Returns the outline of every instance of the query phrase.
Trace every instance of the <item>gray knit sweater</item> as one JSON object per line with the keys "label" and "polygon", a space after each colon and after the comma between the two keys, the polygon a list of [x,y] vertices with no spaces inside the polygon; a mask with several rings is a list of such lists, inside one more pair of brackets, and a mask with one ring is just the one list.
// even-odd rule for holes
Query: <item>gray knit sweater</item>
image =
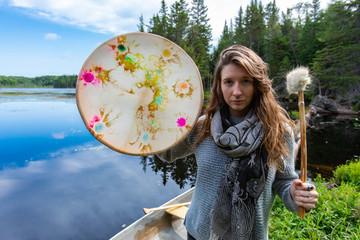
{"label": "gray knit sweater", "polygon": [[[198,240],[208,240],[210,237],[210,212],[214,203],[226,160],[229,156],[221,151],[210,137],[201,142],[197,148],[193,149],[191,147],[194,143],[196,139],[196,134],[191,134],[182,142],[164,153],[157,155],[164,161],[170,162],[194,153],[196,158],[198,168],[197,173],[197,177],[192,202],[186,215],[185,224],[188,233]],[[294,159],[291,153],[285,161],[283,172],[277,171],[274,165],[270,165],[266,182],[265,187],[256,204],[255,211],[255,219],[253,231],[254,238],[259,240],[268,239],[268,223],[270,212],[274,202],[275,194],[279,195],[288,210],[293,211],[298,211],[298,208],[291,198],[289,189],[292,181],[298,177],[294,170]],[[294,137],[289,135],[286,138],[288,147],[293,154],[294,151]]]}

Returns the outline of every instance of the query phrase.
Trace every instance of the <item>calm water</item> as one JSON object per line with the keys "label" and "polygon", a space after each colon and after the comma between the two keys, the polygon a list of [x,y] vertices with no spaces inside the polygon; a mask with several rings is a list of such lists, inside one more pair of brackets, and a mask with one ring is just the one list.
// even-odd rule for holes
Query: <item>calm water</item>
{"label": "calm water", "polygon": [[120,154],[105,147],[91,136],[85,127],[78,112],[75,101],[74,89],[67,90],[41,89],[27,89],[26,95],[18,95],[22,90],[11,89],[11,95],[4,94],[5,89],[1,89],[0,98],[0,239],[24,240],[29,239],[108,239],[143,215],[142,208],[158,206],[179,194],[190,188],[187,179],[173,178],[152,168],[154,160]]}
{"label": "calm water", "polygon": [[317,115],[319,116],[314,116],[310,122],[310,128],[308,128],[307,137],[308,161],[309,175],[314,177],[318,173],[325,177],[332,177],[332,173],[336,166],[340,164],[344,164],[355,156],[360,156],[360,118],[356,116],[339,115],[335,116]]}
{"label": "calm water", "polygon": [[[24,240],[43,239],[108,239],[143,215],[142,208],[158,206],[188,189],[194,184],[196,168],[194,159],[190,158],[167,165],[154,157],[140,157],[124,155],[108,149],[92,137],[85,127],[76,107],[74,89],[0,89],[0,239]],[[340,163],[344,163],[354,155],[360,155],[360,129],[353,126],[360,126],[360,122],[354,118],[340,119],[319,117],[312,123],[313,129],[308,131],[308,148],[309,176],[319,173],[330,175],[333,168]]]}

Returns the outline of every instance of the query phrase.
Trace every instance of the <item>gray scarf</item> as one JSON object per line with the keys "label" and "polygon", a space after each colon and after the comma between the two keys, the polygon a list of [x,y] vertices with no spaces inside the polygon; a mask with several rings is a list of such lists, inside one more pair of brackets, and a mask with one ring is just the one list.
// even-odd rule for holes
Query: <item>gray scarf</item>
{"label": "gray scarf", "polygon": [[243,121],[235,125],[229,124],[228,112],[223,109],[216,112],[212,120],[211,127],[211,134],[218,147],[231,158],[226,162],[211,214],[211,234],[216,237],[224,240],[237,239],[252,239],[252,233],[254,222],[256,200],[257,200],[264,187],[267,173],[266,160],[267,162],[267,151],[261,149],[261,145],[263,138],[263,128],[253,108],[250,110]]}

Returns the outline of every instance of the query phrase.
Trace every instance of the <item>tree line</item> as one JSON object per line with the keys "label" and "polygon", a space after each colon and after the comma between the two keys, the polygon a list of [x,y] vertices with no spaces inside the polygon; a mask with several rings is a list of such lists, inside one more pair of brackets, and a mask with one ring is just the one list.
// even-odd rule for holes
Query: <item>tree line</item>
{"label": "tree line", "polygon": [[74,88],[76,87],[77,75],[60,75],[62,76],[51,75],[35,77],[31,78],[32,77],[14,76],[1,76],[0,74],[0,87],[5,87],[9,88],[14,87],[20,87],[27,88],[31,87],[35,88],[39,87],[58,88]]}
{"label": "tree line", "polygon": [[[198,67],[201,74],[205,90],[209,90],[212,83],[214,69],[221,51],[230,45],[239,44],[249,47],[259,54],[269,65],[269,74],[277,94],[281,97],[287,96],[285,88],[285,76],[287,72],[300,65],[310,67],[313,82],[306,93],[306,98],[311,99],[318,94],[327,96],[340,102],[360,108],[360,0],[333,0],[326,9],[320,9],[320,0],[314,0],[310,3],[299,2],[285,12],[280,12],[275,0],[264,6],[261,1],[251,0],[249,5],[245,8],[239,7],[238,14],[231,19],[225,21],[222,33],[216,46],[211,46],[212,36],[212,31],[207,13],[208,9],[203,0],[194,0],[189,4],[184,0],[177,0],[168,7],[165,0],[161,0],[161,8],[147,22],[140,15],[138,28],[139,32],[147,32],[157,34],[167,38],[179,45],[190,55]],[[76,87],[76,75],[63,75],[61,76],[43,76],[35,78],[0,76],[0,87]]]}
{"label": "tree line", "polygon": [[193,59],[200,71],[205,88],[210,89],[214,69],[220,53],[223,49],[234,44],[239,44],[249,47],[259,54],[269,65],[269,75],[278,94],[283,97],[287,95],[285,88],[285,77],[287,72],[300,65],[310,67],[313,83],[307,92],[307,98],[313,98],[316,94],[324,95],[346,104],[360,107],[360,0],[333,0],[326,9],[320,9],[320,0],[314,0],[310,3],[299,2],[285,12],[280,12],[275,0],[264,6],[261,1],[251,0],[250,4],[244,9],[240,6],[237,16],[224,22],[223,30],[217,46],[211,46],[212,33],[207,14],[208,9],[203,0],[192,0],[190,5],[184,0],[178,0],[168,7],[165,0],[161,0],[161,9],[149,19],[148,23],[144,22],[143,16],[140,17],[139,31],[157,34],[168,38],[184,49]]}

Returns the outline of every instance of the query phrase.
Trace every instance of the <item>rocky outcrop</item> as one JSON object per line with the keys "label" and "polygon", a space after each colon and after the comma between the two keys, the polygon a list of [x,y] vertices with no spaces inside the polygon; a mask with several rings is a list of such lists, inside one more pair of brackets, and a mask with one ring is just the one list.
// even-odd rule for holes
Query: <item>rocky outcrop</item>
{"label": "rocky outcrop", "polygon": [[328,98],[325,96],[324,96],[319,95],[315,97],[313,101],[310,105],[310,107],[315,108],[317,113],[337,114],[343,114],[356,115],[360,115],[360,112],[357,112],[346,108],[342,106],[338,103],[333,100]]}

